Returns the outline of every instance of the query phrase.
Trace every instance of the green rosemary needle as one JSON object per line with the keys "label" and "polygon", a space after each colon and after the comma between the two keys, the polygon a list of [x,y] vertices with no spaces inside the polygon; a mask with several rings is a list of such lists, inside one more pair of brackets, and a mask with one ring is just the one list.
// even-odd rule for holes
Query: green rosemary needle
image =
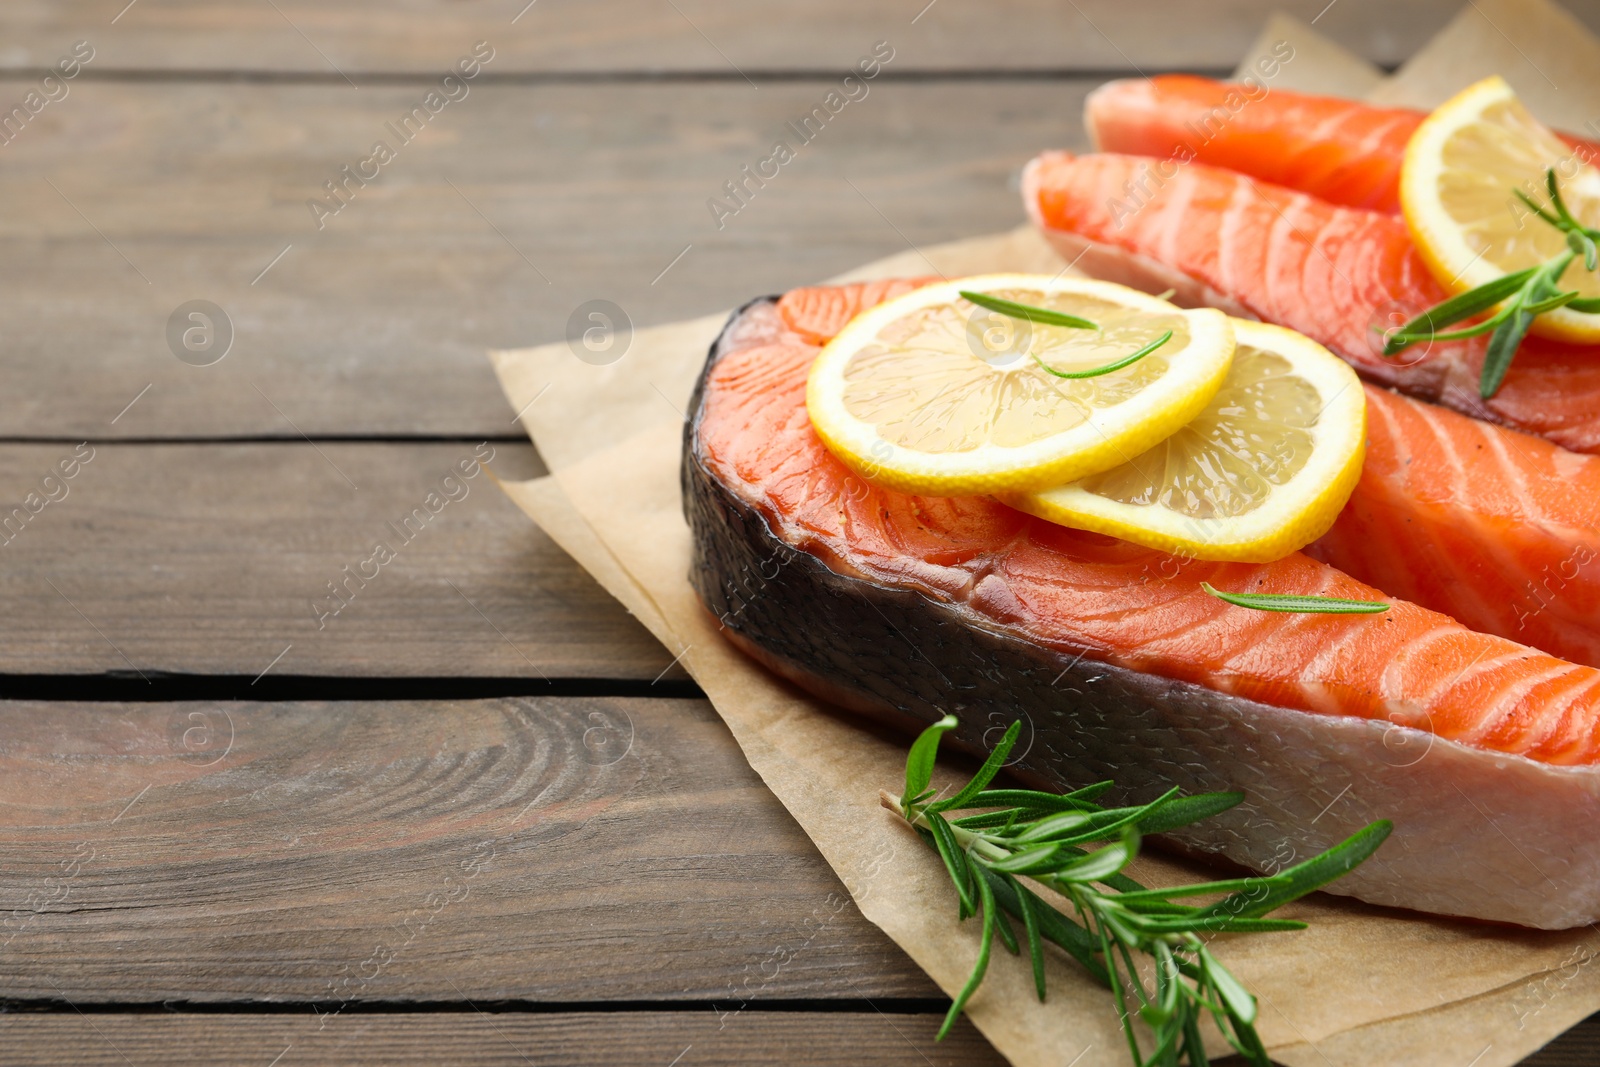
{"label": "green rosemary needle", "polygon": [[1297,613],[1358,614],[1380,613],[1388,610],[1388,603],[1327,597],[1300,595],[1235,593],[1218,590],[1206,582],[1201,582],[1202,589],[1211,596],[1237,606],[1258,610]]}
{"label": "green rosemary needle", "polygon": [[[1013,724],[973,778],[954,795],[939,801],[928,787],[940,737],[959,724],[948,714],[923,732],[909,750],[903,796],[881,793],[882,803],[905,819],[939,854],[956,889],[958,921],[978,915],[982,923],[978,958],[968,979],[953,1002],[938,1036],[943,1038],[979,986],[988,967],[996,935],[1013,955],[1026,943],[1039,1000],[1046,997],[1043,941],[1058,945],[1112,992],[1134,1064],[1205,1067],[1199,1021],[1209,1014],[1232,1046],[1258,1067],[1271,1067],[1255,1027],[1256,999],[1212,954],[1203,935],[1304,929],[1304,922],[1264,918],[1268,913],[1348,873],[1382,845],[1393,825],[1377,821],[1324,853],[1276,873],[1159,889],[1146,888],[1121,872],[1136,855],[1142,835],[1165,832],[1227,810],[1244,799],[1238,792],[1179,796],[1175,788],[1143,806],[1104,809],[1093,801],[1113,784],[1105,781],[1067,794],[987,788],[1016,743],[1021,722]],[[1155,1045],[1147,1058],[1133,1024],[1134,1014],[1148,1025]],[[1030,886],[1037,886],[1066,898],[1076,919],[1053,906]],[[1196,906],[1174,903],[1174,897],[1222,895],[1214,904]],[[1153,980],[1145,979],[1134,959],[1136,953],[1153,962]],[[976,814],[952,818],[945,813],[980,808]],[[1011,922],[1021,923],[1025,938],[1018,940]]]}
{"label": "green rosemary needle", "polygon": [[1064,313],[971,291],[961,290],[959,295],[977,306],[1014,318],[1023,319],[1041,324],[1086,329],[1099,329],[1098,325],[1090,320]]}
{"label": "green rosemary needle", "polygon": [[[1046,325],[1098,330],[1099,326],[1092,321],[1068,314],[970,291],[960,290],[959,295],[978,306],[1010,317]],[[1041,369],[1054,376],[1066,379],[1084,379],[1101,376],[1131,365],[1160,348],[1172,338],[1172,331],[1168,330],[1162,336],[1131,354],[1107,364],[1077,372],[1062,372],[1049,366],[1035,354],[1030,353]]]}
{"label": "green rosemary needle", "polygon": [[[1469,338],[1487,333],[1492,334],[1480,376],[1480,396],[1487,400],[1496,394],[1523,339],[1537,316],[1564,306],[1580,312],[1600,312],[1600,298],[1580,298],[1577,290],[1561,290],[1558,281],[1578,256],[1582,256],[1586,270],[1595,271],[1600,264],[1596,243],[1600,241],[1600,230],[1587,227],[1572,216],[1559,191],[1554,168],[1547,168],[1545,175],[1551,210],[1541,206],[1519,189],[1513,192],[1538,218],[1566,234],[1567,248],[1544,264],[1508,274],[1446,300],[1411,320],[1389,337],[1382,352],[1386,356],[1396,356],[1414,343]],[[1489,310],[1500,305],[1491,317],[1464,328],[1447,332],[1441,329]]]}

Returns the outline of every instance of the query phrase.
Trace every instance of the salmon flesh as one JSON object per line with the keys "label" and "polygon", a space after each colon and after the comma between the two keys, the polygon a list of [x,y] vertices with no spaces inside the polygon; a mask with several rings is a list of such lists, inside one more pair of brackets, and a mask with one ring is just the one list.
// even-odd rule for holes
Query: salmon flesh
{"label": "salmon flesh", "polygon": [[1082,156],[1050,151],[1032,160],[1023,174],[1023,202],[1049,242],[1068,260],[1092,275],[1154,292],[1175,289],[1174,303],[1210,306],[1294,329],[1329,348],[1369,380],[1478,418],[1540,436],[1575,452],[1600,452],[1600,363],[1591,347],[1531,337],[1523,342],[1497,394],[1485,401],[1478,392],[1488,337],[1418,344],[1395,357],[1382,356],[1385,334],[1451,295],[1432,277],[1399,217],[1343,206],[1220,168],[1107,153]]}
{"label": "salmon flesh", "polygon": [[[1400,172],[1407,143],[1427,113],[1409,109],[1377,107],[1357,101],[1297,93],[1261,84],[1228,83],[1190,75],[1164,75],[1146,79],[1124,79],[1107,82],[1089,95],[1085,108],[1086,127],[1095,145],[1102,151],[1165,158],[1180,158],[1227,169],[1309,194],[1331,203],[1398,214]],[[1558,133],[1581,161],[1600,162],[1600,146],[1576,136]]]}

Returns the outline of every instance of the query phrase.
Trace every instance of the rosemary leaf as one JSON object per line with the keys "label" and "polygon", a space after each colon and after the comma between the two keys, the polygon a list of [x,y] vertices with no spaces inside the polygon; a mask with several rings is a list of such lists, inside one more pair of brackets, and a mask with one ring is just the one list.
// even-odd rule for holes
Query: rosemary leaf
{"label": "rosemary leaf", "polygon": [[[1007,919],[1002,911],[996,906],[996,930],[1005,946],[1011,955],[1015,956],[1020,954],[1020,947]],[[1264,920],[1244,920],[1248,921],[1257,922]]]}
{"label": "rosemary leaf", "polygon": [[[1106,970],[1094,954],[1098,947],[1097,939],[1015,879],[1006,879],[979,863],[976,867],[977,874],[988,881],[998,903],[1009,913],[1020,917],[1024,906],[1031,910],[1037,923],[1041,937],[1066,951],[1098,981],[1104,984],[1110,982]],[[1024,897],[1028,900],[1026,906],[1021,902]]]}
{"label": "rosemary leaf", "polygon": [[1007,881],[1015,894],[1023,923],[1031,960],[1038,999],[1042,1002],[1046,1000],[1046,988],[1043,949],[1037,910],[1034,908],[1032,894],[1023,889],[1014,878],[1008,878]]}
{"label": "rosemary leaf", "polygon": [[1480,396],[1486,400],[1494,396],[1502,384],[1517,350],[1534,318],[1533,314],[1526,311],[1515,311],[1512,316],[1498,326],[1492,334],[1481,371],[1480,382]]}
{"label": "rosemary leaf", "polygon": [[940,737],[944,733],[958,725],[958,721],[954,716],[946,715],[923,732],[912,745],[907,761],[904,797],[917,797],[928,788],[930,781]]}
{"label": "rosemary leaf", "polygon": [[1058,371],[1046,364],[1035,354],[1035,360],[1041,368],[1053,376],[1065,379],[1085,379],[1104,375],[1124,368],[1142,359],[1164,345],[1173,336],[1172,331],[1168,330],[1162,336],[1133,353],[1116,361],[1083,371],[1073,372]]}
{"label": "rosemary leaf", "polygon": [[1031,807],[1049,810],[1099,810],[1090,802],[1115,785],[1110,781],[1105,781],[1064,794],[1053,794],[1035,791],[1010,789],[986,790],[970,799],[969,807],[993,807],[1008,806]]}
{"label": "rosemary leaf", "polygon": [[1018,852],[1004,859],[992,862],[987,865],[990,869],[1009,874],[1027,874],[1053,872],[1064,863],[1073,861],[1073,857],[1069,856],[1059,863],[1055,862],[1057,854],[1063,849],[1059,843],[1050,842]]}
{"label": "rosemary leaf", "polygon": [[[1562,224],[1561,218],[1546,211],[1544,207],[1535,201],[1520,189],[1515,189],[1513,194],[1527,206],[1540,218],[1553,226],[1560,228]],[[1553,170],[1547,170],[1547,178],[1553,174]]]}
{"label": "rosemary leaf", "polygon": [[1040,324],[1085,329],[1099,329],[1098,325],[1092,321],[1068,314],[970,291],[960,290],[959,295],[977,306],[1015,318],[1023,319]]}
{"label": "rosemary leaf", "polygon": [[1080,858],[1054,872],[1058,879],[1087,883],[1099,881],[1103,878],[1119,872],[1136,855],[1138,847],[1138,835],[1130,831],[1123,839]]}
{"label": "rosemary leaf", "polygon": [[973,877],[965,856],[947,823],[936,813],[929,813],[924,819],[932,831],[937,849],[949,872],[958,892],[958,917],[963,920],[974,913]]}
{"label": "rosemary leaf", "polygon": [[1388,820],[1379,820],[1362,829],[1328,851],[1278,873],[1269,880],[1264,892],[1254,888],[1235,893],[1203,910],[1200,915],[1225,915],[1258,917],[1301,897],[1344,875],[1364,861],[1387,839],[1393,827]]}
{"label": "rosemary leaf", "polygon": [[1140,831],[1146,834],[1162,833],[1221,813],[1244,801],[1244,794],[1239,792],[1215,792],[1174,798],[1139,821]]}
{"label": "rosemary leaf", "polygon": [[1559,292],[1549,298],[1532,303],[1525,304],[1521,310],[1524,314],[1535,316],[1571,303],[1580,294],[1575,290]]}
{"label": "rosemary leaf", "polygon": [[1219,963],[1207,948],[1201,947],[1198,952],[1198,957],[1212,987],[1219,995],[1230,1014],[1247,1023],[1254,1023],[1257,1007],[1254,997]]}
{"label": "rosemary leaf", "polygon": [[1401,327],[1385,345],[1384,355],[1394,355],[1416,341],[1442,339],[1436,335],[1439,328],[1451,325],[1487,310],[1519,291],[1538,268],[1530,268],[1507,275],[1451,298],[1422,313]]}
{"label": "rosemary leaf", "polygon": [[1385,612],[1390,607],[1387,603],[1315,596],[1237,593],[1217,590],[1206,582],[1201,582],[1202,589],[1211,596],[1237,606],[1258,610],[1295,613],[1362,614]]}
{"label": "rosemary leaf", "polygon": [[936,1035],[936,1040],[942,1039],[948,1032],[964,1007],[981,982],[989,962],[998,913],[993,892],[986,879],[978,879],[977,884],[983,909],[979,954],[966,984],[954,1000],[940,1029]]}
{"label": "rosemary leaf", "polygon": [[1190,1063],[1197,1067],[1209,1067],[1209,1060],[1206,1055],[1198,1025],[1198,1015],[1195,1014],[1185,1018],[1183,1029],[1183,1046],[1179,1053],[1187,1057]]}
{"label": "rosemary leaf", "polygon": [[990,753],[982,767],[967,785],[950,798],[929,805],[927,810],[936,812],[966,807],[975,796],[981,793],[1003,766],[1020,733],[1021,721],[1017,720],[1009,727],[999,743]]}

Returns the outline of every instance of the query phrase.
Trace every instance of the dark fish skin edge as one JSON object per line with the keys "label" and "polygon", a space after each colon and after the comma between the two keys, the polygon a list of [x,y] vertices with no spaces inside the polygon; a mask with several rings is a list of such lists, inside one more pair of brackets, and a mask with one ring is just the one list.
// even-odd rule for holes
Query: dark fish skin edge
{"label": "dark fish skin edge", "polygon": [[[947,712],[961,720],[946,740],[975,757],[984,756],[1012,721],[1024,723],[1009,771],[1033,787],[1064,791],[1109,778],[1118,782],[1103,803],[1145,802],[1175,785],[1187,793],[1240,789],[1245,803],[1163,840],[1193,854],[1219,854],[1248,868],[1271,873],[1327,848],[1378,817],[1395,820],[1396,834],[1366,864],[1329,889],[1381,904],[1557,929],[1589,921],[1600,913],[1600,849],[1554,823],[1552,813],[1591,826],[1600,821],[1596,768],[1547,766],[1519,757],[1488,753],[1394,724],[1300,712],[1054,650],[986,625],[958,605],[835,571],[820,559],[781,540],[761,513],[720,482],[697,447],[707,379],[739,317],[777,298],[765,297],[738,309],[713,346],[690,403],[680,472],[684,513],[692,533],[691,585],[729,639],[764,665],[822,699],[911,735]],[[1521,843],[1508,844],[1479,818],[1486,810]],[[862,783],[869,792],[896,783]]]}

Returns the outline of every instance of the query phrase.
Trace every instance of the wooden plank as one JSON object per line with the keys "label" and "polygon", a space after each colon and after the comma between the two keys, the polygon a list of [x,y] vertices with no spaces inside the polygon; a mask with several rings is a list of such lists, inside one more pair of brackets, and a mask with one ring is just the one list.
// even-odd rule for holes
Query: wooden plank
{"label": "wooden plank", "polygon": [[[78,450],[71,444],[0,445],[0,522],[7,521],[0,578],[0,674],[71,674],[176,672],[254,677],[270,668],[275,675],[451,677],[655,679],[674,658],[506,498],[484,473],[465,479],[456,468],[482,454],[476,444],[282,443],[211,445],[99,444],[70,480],[44,480]],[[531,445],[492,443],[496,472],[523,477],[539,472]],[[28,493],[41,510],[29,515]],[[394,553],[385,563],[378,542]]]}
{"label": "wooden plank", "polygon": [[[435,0],[397,6],[369,0],[330,6],[307,0],[281,0],[271,5],[220,5],[211,0],[146,0],[115,18],[124,4],[90,0],[59,3],[8,3],[3,20],[6,68],[47,67],[77,39],[90,39],[98,51],[94,63],[112,68],[215,71],[260,70],[309,72],[361,81],[366,71],[442,72],[477,40],[488,40],[496,50],[491,70],[522,72],[697,72],[727,74],[846,68],[877,39],[893,42],[898,64],[921,70],[1049,70],[1231,69],[1271,12],[1284,6],[1276,0],[1217,0],[1200,7],[1174,0],[1154,2],[1007,0],[984,4],[866,4],[829,0],[801,5],[767,2],[616,0],[603,5],[547,0]],[[1319,30],[1374,62],[1395,64],[1420,47],[1460,6],[1452,0],[1423,0],[1398,6],[1371,0],[1342,0],[1319,14],[1320,4],[1295,9]],[[1574,11],[1596,24],[1593,6],[1573,3]]]}
{"label": "wooden plank", "polygon": [[[887,1067],[922,1062],[931,1066],[998,1067],[1006,1062],[964,1019],[942,1043],[933,1041],[939,1015],[747,1011],[719,1030],[720,1015],[664,1012],[481,1013],[469,1009],[460,1012],[346,1015],[319,1029],[319,1020],[296,1016],[236,1014],[0,1015],[0,1038],[14,1067],[150,1067],[228,1062],[269,1064],[280,1053],[282,1066],[467,1063],[476,1067],[513,1067],[631,1063],[667,1065],[674,1054],[685,1067],[746,1067],[753,1063],[794,1062],[794,1049],[805,1048],[804,1062],[815,1067]],[[1579,1025],[1524,1061],[1522,1067],[1590,1067],[1600,1036],[1600,1016]],[[1219,1067],[1243,1067],[1241,1056],[1215,1061]]]}
{"label": "wooden plank", "polygon": [[[3,148],[1,237],[13,251],[0,266],[0,426],[8,436],[148,437],[364,434],[482,436],[516,433],[483,351],[562,339],[579,305],[599,297],[619,303],[638,326],[702,315],[921,244],[1012,227],[1024,219],[1015,184],[1019,168],[1040,148],[1079,143],[1081,101],[1092,82],[878,84],[803,145],[786,126],[822,104],[831,82],[814,80],[784,84],[484,85],[445,109],[365,187],[349,184],[348,207],[318,223],[307,205],[344,166],[358,164],[398,120],[423,98],[417,86],[81,83]],[[195,298],[221,306],[233,324],[232,351],[211,367],[180,362],[167,347],[168,318]],[[797,154],[720,229],[708,203],[782,139]]]}
{"label": "wooden plank", "polygon": [[714,1000],[732,1012],[742,1001],[828,998],[938,997],[938,989],[855,906],[814,847],[749,767],[708,703],[694,700],[556,699],[367,703],[0,704],[0,855],[7,857],[0,895],[0,998],[112,1002],[320,1002],[325,1013],[365,1002],[515,1000],[548,1003]]}
{"label": "wooden plank", "polygon": [[751,1064],[803,1062],[811,1067],[869,1067],[925,1063],[930,1067],[1003,1067],[1005,1060],[964,1020],[943,1042],[934,1042],[939,1015],[862,1012],[748,1012],[723,1022],[717,1012],[580,1012],[543,1014],[481,1013],[468,1009],[459,1012],[352,1015],[336,1019],[320,1030],[317,1018],[294,1015],[0,1015],[0,1037],[9,1067],[168,1067],[172,1065],[230,1063],[307,1067],[314,1065],[434,1065],[443,1063],[489,1067],[521,1067],[646,1064],[658,1067],[747,1067]]}

